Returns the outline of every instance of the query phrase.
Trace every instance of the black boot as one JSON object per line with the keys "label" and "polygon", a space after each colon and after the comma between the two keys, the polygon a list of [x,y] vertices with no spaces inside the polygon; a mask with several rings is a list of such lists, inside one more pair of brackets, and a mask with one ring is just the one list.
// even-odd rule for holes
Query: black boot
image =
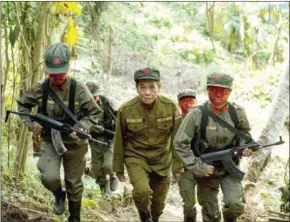
{"label": "black boot", "polygon": [[237,222],[237,217],[228,217],[227,215],[227,217],[223,215],[223,221],[226,222]]}
{"label": "black boot", "polygon": [[64,213],[65,207],[66,192],[62,190],[62,188],[60,187],[57,192],[54,193],[55,198],[54,209],[53,207],[54,212],[56,215],[60,215]]}
{"label": "black boot", "polygon": [[149,212],[146,213],[138,210],[139,212],[139,214],[141,222],[154,222],[152,220],[151,213]]}
{"label": "black boot", "polygon": [[159,219],[152,219],[153,222],[159,222]]}
{"label": "black boot", "polygon": [[110,186],[110,180],[107,180],[105,184],[99,185],[100,187],[101,192],[104,197],[109,197],[111,193]]}
{"label": "black boot", "polygon": [[118,188],[118,179],[116,175],[114,174],[113,173],[110,177],[110,190],[112,191],[116,191]]}
{"label": "black boot", "polygon": [[81,201],[76,202],[70,201],[69,202],[69,211],[70,215],[68,219],[68,222],[80,222],[80,215],[81,205]]}
{"label": "black boot", "polygon": [[184,216],[184,222],[196,222],[196,215],[192,216]]}

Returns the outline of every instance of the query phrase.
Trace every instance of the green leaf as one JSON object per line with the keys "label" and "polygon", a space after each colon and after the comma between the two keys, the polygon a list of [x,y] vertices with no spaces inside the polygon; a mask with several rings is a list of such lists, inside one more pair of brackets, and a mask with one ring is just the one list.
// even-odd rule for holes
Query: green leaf
{"label": "green leaf", "polygon": [[18,39],[19,34],[19,30],[18,26],[15,26],[14,30],[12,31],[10,31],[9,39],[10,43],[12,46],[13,48],[15,44]]}
{"label": "green leaf", "polygon": [[92,208],[97,208],[98,206],[97,202],[94,200],[92,200],[84,198],[82,201],[83,206],[85,207],[86,206]]}

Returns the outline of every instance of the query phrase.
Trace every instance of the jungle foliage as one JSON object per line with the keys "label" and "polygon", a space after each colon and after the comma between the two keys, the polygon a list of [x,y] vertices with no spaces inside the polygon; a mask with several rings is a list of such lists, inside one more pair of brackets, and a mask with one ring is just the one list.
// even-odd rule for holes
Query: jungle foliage
{"label": "jungle foliage", "polygon": [[[179,89],[193,87],[199,92],[203,92],[206,76],[209,72],[217,69],[232,74],[235,78],[235,98],[246,101],[250,100],[264,107],[270,104],[279,85],[279,80],[289,59],[289,3],[283,2],[124,2],[1,2],[1,6],[2,90],[2,120],[4,120],[6,109],[17,110],[15,98],[32,85],[44,77],[43,54],[46,48],[52,43],[62,41],[70,44],[73,54],[70,74],[84,80],[93,76],[107,86],[111,78],[123,78],[124,82],[114,84],[125,93],[119,92],[113,95],[118,104],[124,94],[132,92],[126,86],[126,81],[131,79],[134,70],[148,66],[154,66],[160,69],[164,76],[165,89],[168,95],[175,96]],[[18,181],[25,180],[22,175],[29,174],[27,156],[31,154],[31,134],[23,124],[15,117],[11,117],[2,127],[2,154],[1,169],[5,175],[9,175],[9,180]],[[88,205],[93,204],[88,201]]]}

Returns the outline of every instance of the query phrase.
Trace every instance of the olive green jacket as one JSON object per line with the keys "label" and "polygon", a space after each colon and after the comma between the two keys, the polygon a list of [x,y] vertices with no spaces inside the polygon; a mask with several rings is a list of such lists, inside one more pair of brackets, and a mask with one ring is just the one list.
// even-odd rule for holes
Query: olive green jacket
{"label": "olive green jacket", "polygon": [[[193,165],[186,167],[188,169],[197,176],[202,177],[208,164],[203,163],[197,156],[196,158],[190,148],[191,142],[194,136],[200,136],[201,120],[201,110],[196,107],[185,117],[175,137],[174,142],[174,147],[178,155],[184,164],[185,165],[195,163]],[[206,128],[206,132],[207,148],[218,148],[226,146],[231,144],[235,135],[234,133],[223,127],[218,123],[214,121],[211,117],[208,117],[208,124]],[[239,123],[237,127],[240,131],[243,131],[247,133],[250,131],[250,126],[244,110],[242,107],[234,103],[233,104],[234,108],[235,107]],[[215,114],[233,126],[235,126],[231,119],[229,112],[225,111],[226,112],[219,112]],[[212,106],[209,102],[207,106],[209,110],[212,110]]]}
{"label": "olive green jacket", "polygon": [[140,97],[138,96],[123,104],[119,109],[114,140],[114,148],[113,171],[118,172],[124,171],[124,164],[128,164],[133,163],[141,165],[148,172],[154,171],[163,176],[168,175],[171,169],[173,161],[173,139],[180,124],[181,117],[178,112],[178,107],[168,98],[159,95],[150,111],[143,108]]}
{"label": "olive green jacket", "polygon": [[[81,123],[82,127],[89,131],[101,116],[102,112],[99,106],[95,102],[92,97],[85,84],[77,81],[76,87],[75,98],[75,114],[82,110],[86,110],[88,112],[88,116],[83,117],[79,122]],[[40,106],[42,102],[43,89],[42,86],[43,82],[48,79],[45,79],[35,84],[23,94],[20,98],[17,99],[18,107],[18,111],[24,113],[31,113],[32,108],[36,106]],[[48,95],[47,106],[47,113],[50,118],[60,121],[68,117],[67,116],[61,107],[57,104]],[[71,82],[71,78],[67,77],[67,87],[64,91],[59,90],[55,91],[55,92],[60,99],[66,105],[68,105],[70,84]],[[31,131],[33,129],[34,123],[29,117],[23,117],[22,115],[21,119],[28,127]],[[74,141],[69,137],[64,135],[63,140],[64,143],[71,143]],[[81,128],[77,123],[74,127]]]}

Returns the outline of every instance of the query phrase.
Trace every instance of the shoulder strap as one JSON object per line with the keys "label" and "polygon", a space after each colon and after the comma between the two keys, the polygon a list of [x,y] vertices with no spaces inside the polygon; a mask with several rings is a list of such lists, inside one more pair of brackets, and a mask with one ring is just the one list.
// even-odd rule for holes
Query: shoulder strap
{"label": "shoulder strap", "polygon": [[39,112],[46,116],[48,116],[47,110],[47,106],[48,94],[46,90],[44,88],[48,87],[46,86],[49,85],[49,79],[45,80],[42,84],[43,89],[42,100],[42,104],[39,110]]}
{"label": "shoulder strap", "polygon": [[253,139],[249,136],[232,126],[228,123],[213,113],[205,106],[204,105],[204,110],[207,114],[209,116],[215,120],[217,122],[224,127],[225,127],[238,136],[246,140],[247,141],[253,141]]}
{"label": "shoulder strap", "polygon": [[204,140],[205,142],[206,140],[206,128],[208,124],[208,116],[206,110],[205,112],[205,107],[201,105],[202,106],[199,106],[200,111],[201,109],[201,119],[200,134],[200,139]]}
{"label": "shoulder strap", "polygon": [[76,86],[76,80],[73,78],[71,78],[70,90],[69,95],[69,103],[68,107],[71,112],[74,113],[75,109],[74,111],[75,107],[75,102]]}
{"label": "shoulder strap", "polygon": [[237,113],[235,108],[232,104],[228,102],[229,108],[229,113],[232,121],[233,121],[235,128],[239,127],[238,126],[239,121],[238,118]]}

